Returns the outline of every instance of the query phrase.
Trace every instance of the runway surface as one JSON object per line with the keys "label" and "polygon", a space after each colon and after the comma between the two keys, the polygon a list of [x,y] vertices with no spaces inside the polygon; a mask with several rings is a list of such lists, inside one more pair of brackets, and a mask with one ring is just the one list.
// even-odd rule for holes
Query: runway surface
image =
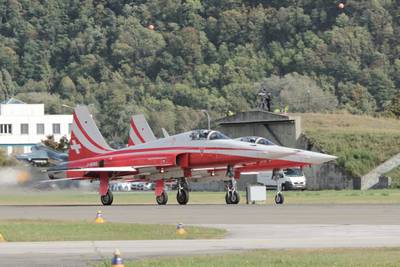
{"label": "runway surface", "polygon": [[185,206],[171,205],[164,206],[144,205],[127,205],[104,207],[94,206],[0,206],[0,219],[13,218],[87,220],[92,220],[100,207],[107,221],[138,223],[156,223],[175,224],[179,222],[186,224],[192,224],[225,228],[230,232],[225,240],[184,240],[138,241],[33,242],[7,243],[0,244],[0,266],[80,266],[110,258],[114,249],[119,248],[123,253],[125,259],[134,259],[157,256],[214,253],[251,249],[314,248],[339,247],[400,247],[400,207],[396,205],[287,205],[279,206],[249,205],[230,206],[222,205],[189,205]]}
{"label": "runway surface", "polygon": [[175,224],[181,222],[188,224],[400,224],[400,205],[278,205],[188,205],[184,206],[174,205],[161,206],[155,205],[117,205],[109,206],[87,205],[80,206],[70,205],[50,206],[0,206],[0,218],[4,219],[11,218],[31,219],[40,218],[44,219],[93,220],[97,210],[101,209],[108,220],[119,222],[142,223],[158,223]]}

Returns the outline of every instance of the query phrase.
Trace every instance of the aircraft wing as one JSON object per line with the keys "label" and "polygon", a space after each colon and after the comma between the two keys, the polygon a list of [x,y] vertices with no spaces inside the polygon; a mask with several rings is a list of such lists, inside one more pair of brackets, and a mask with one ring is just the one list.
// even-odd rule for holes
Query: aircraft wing
{"label": "aircraft wing", "polygon": [[21,161],[25,160],[26,161],[30,161],[38,159],[39,160],[48,160],[49,158],[48,153],[45,151],[40,150],[36,150],[36,151],[20,154],[16,156],[16,159]]}
{"label": "aircraft wing", "polygon": [[120,167],[95,167],[83,168],[69,169],[66,171],[75,172],[135,172],[138,170],[133,167],[129,166],[124,166]]}
{"label": "aircraft wing", "polygon": [[160,174],[162,168],[166,168],[168,169],[176,166],[176,155],[158,155],[154,157],[146,157],[134,159],[117,166],[111,166],[107,165],[103,167],[99,166],[70,166],[66,163],[48,169],[47,172],[50,179],[55,180],[66,178],[73,178],[80,177],[83,179],[97,179],[101,173],[110,173],[114,178],[127,176],[144,174],[145,173],[149,173],[149,175],[156,174]]}
{"label": "aircraft wing", "polygon": [[39,182],[41,183],[46,183],[55,182],[66,181],[83,180],[87,180],[87,177],[72,177],[68,178],[61,178],[55,179],[43,180]]}

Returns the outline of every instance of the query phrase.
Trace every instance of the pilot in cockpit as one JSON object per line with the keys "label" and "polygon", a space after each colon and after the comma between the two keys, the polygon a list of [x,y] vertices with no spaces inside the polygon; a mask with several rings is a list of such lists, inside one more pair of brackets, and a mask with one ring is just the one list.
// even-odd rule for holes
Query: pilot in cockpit
{"label": "pilot in cockpit", "polygon": [[228,137],[217,131],[205,130],[195,130],[197,131],[193,131],[190,136],[192,140],[212,140],[225,139],[229,139]]}

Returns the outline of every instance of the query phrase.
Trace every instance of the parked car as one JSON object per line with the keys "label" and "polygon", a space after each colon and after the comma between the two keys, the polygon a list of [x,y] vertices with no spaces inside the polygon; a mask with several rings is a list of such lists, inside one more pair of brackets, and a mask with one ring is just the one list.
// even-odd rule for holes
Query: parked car
{"label": "parked car", "polygon": [[[288,168],[278,173],[279,177],[279,182],[281,182],[282,190],[295,190],[297,189],[302,190],[306,189],[306,178],[301,168]],[[272,177],[273,173],[271,170],[266,172],[261,172],[257,174],[257,183],[265,185],[268,188],[276,188],[277,184],[276,178]]]}
{"label": "parked car", "polygon": [[129,191],[131,190],[131,186],[130,183],[115,183],[110,186],[111,191]]}

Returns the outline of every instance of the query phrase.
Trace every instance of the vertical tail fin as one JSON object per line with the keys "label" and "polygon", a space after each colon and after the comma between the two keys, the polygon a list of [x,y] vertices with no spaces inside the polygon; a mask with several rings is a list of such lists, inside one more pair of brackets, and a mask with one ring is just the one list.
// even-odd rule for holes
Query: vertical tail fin
{"label": "vertical tail fin", "polygon": [[145,115],[140,114],[138,115],[134,115],[131,117],[130,124],[130,128],[128,140],[128,146],[131,146],[140,144],[153,141],[157,140],[153,132],[144,116]]}
{"label": "vertical tail fin", "polygon": [[164,138],[166,138],[170,136],[166,129],[164,128],[162,128],[162,133],[163,131]]}
{"label": "vertical tail fin", "polygon": [[69,160],[76,160],[91,157],[108,152],[112,150],[108,145],[103,137],[91,116],[87,107],[85,106],[77,106],[74,110],[73,116],[73,120],[69,152]]}

